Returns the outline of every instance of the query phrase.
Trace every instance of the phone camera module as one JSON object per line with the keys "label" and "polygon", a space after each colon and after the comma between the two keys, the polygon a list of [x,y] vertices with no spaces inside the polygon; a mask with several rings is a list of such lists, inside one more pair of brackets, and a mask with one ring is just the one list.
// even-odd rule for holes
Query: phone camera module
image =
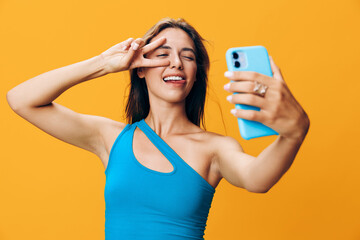
{"label": "phone camera module", "polygon": [[236,68],[239,68],[241,66],[239,61],[235,61],[234,64]]}
{"label": "phone camera module", "polygon": [[239,57],[238,53],[234,52],[233,53],[233,57],[234,59],[238,59]]}

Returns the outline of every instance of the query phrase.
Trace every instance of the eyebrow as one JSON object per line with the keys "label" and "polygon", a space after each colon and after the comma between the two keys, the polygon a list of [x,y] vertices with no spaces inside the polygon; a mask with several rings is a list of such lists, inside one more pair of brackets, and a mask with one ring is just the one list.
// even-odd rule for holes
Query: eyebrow
{"label": "eyebrow", "polygon": [[[172,49],[170,46],[166,45],[162,45],[153,50],[156,51],[158,49]],[[182,48],[181,51],[191,51],[196,57],[196,55],[195,51],[191,48],[184,47],[186,48]]]}

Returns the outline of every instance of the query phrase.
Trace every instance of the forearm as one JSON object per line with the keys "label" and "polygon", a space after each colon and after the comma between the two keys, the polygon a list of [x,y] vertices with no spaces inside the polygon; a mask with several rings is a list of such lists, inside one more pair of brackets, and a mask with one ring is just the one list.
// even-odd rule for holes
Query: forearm
{"label": "forearm", "polygon": [[289,139],[282,136],[279,136],[276,140],[259,154],[253,162],[250,168],[249,175],[251,179],[252,184],[258,186],[264,191],[268,191],[272,186],[276,184],[286,171],[290,168],[303,141],[305,136],[298,139]]}
{"label": "forearm", "polygon": [[53,70],[46,72],[28,80],[18,85],[9,91],[7,95],[8,102],[12,109],[16,109],[26,107],[36,107],[49,104],[65,91],[71,87],[82,82],[105,75],[107,74],[104,69],[103,62],[100,56],[95,56],[95,57],[79,62]]}

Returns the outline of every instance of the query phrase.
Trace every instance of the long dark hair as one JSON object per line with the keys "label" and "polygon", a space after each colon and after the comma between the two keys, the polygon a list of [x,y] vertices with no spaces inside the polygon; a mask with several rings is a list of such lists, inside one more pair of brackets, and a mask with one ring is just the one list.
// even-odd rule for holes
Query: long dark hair
{"label": "long dark hair", "polygon": [[[146,45],[157,35],[163,30],[167,28],[176,28],[181,29],[187,33],[193,41],[195,46],[196,60],[197,67],[196,80],[192,88],[185,101],[185,110],[188,118],[191,122],[200,127],[200,120],[204,129],[206,129],[204,121],[204,108],[208,82],[209,58],[205,47],[202,41],[205,41],[195,29],[188,23],[184,19],[180,18],[176,20],[171,18],[164,18],[157,23],[147,31],[143,38]],[[130,72],[130,90],[126,106],[126,117],[129,124],[136,122],[143,119],[148,115],[150,107],[147,86],[144,78],[139,78],[137,74],[137,69],[132,69]]]}

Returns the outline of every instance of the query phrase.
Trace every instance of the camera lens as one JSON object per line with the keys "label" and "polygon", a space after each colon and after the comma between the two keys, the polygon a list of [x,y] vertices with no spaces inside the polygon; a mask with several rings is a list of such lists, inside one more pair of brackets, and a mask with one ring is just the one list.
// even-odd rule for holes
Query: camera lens
{"label": "camera lens", "polygon": [[233,57],[234,59],[238,59],[239,55],[235,52],[233,52]]}
{"label": "camera lens", "polygon": [[234,65],[235,65],[236,68],[239,68],[240,66],[240,62],[239,61],[235,61]]}

